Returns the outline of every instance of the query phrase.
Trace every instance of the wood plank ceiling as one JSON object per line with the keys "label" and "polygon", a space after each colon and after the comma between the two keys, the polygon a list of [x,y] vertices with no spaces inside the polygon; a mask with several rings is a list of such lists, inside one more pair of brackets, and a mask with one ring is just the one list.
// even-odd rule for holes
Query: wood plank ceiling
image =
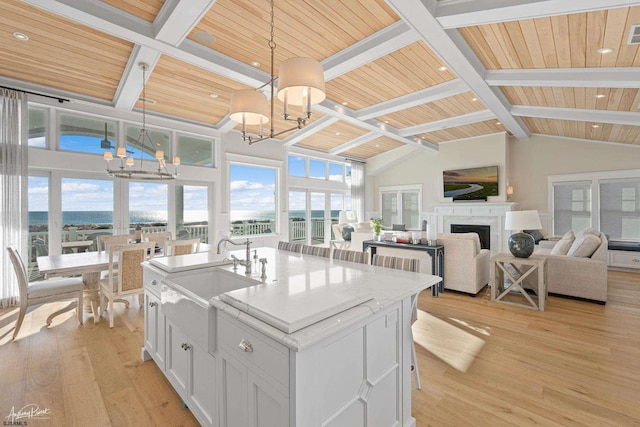
{"label": "wood plank ceiling", "polygon": [[[525,138],[532,133],[640,145],[640,51],[638,45],[627,44],[632,25],[640,25],[640,0],[603,0],[599,6],[556,0],[523,0],[503,8],[497,0],[481,5],[471,0],[440,0],[432,11],[421,0],[278,0],[275,4],[275,65],[294,56],[307,56],[323,62],[328,99],[314,108],[314,119],[308,128],[282,136],[284,144],[366,159],[409,144],[421,149],[436,149],[439,142],[503,132]],[[222,133],[240,129],[227,118],[231,91],[257,87],[269,80],[269,2],[264,0],[89,0],[82,2],[67,0],[5,0],[0,3],[0,84],[124,108],[140,108],[141,79],[136,77],[135,63],[143,59],[151,64],[146,96],[156,102],[145,106],[150,114],[158,114],[219,129]],[[292,126],[277,116],[273,124],[276,133]],[[15,38],[14,31],[28,35],[28,42]],[[282,109],[281,102],[275,101],[277,115]],[[601,48],[611,48],[610,53],[598,53]]]}

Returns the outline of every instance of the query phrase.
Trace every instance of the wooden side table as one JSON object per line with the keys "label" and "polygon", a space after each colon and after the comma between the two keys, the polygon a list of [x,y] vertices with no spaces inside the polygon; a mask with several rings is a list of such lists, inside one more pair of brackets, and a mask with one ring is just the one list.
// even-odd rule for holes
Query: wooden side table
{"label": "wooden side table", "polygon": [[[491,300],[538,310],[544,311],[547,296],[546,257],[541,255],[533,255],[528,258],[518,258],[506,253],[501,253],[491,258],[491,276],[493,279],[493,283],[491,287]],[[536,271],[538,272],[537,294],[537,304],[524,288],[524,279]],[[524,304],[516,302],[504,300],[505,296],[516,290],[525,298],[528,304]],[[528,270],[524,271],[523,266],[531,266]]]}

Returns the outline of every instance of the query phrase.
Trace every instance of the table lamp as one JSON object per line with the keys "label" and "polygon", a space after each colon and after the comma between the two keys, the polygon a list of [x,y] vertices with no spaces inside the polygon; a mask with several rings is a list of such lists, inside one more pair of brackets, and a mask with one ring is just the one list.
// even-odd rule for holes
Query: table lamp
{"label": "table lamp", "polygon": [[513,256],[520,258],[528,258],[534,252],[535,241],[533,237],[521,230],[541,229],[542,227],[537,210],[528,210],[526,211],[510,211],[506,212],[505,225],[505,230],[518,230],[518,232],[510,236],[508,240],[509,249]]}
{"label": "table lamp", "polygon": [[339,224],[352,223],[356,223],[357,221],[357,217],[355,211],[351,210],[348,210],[344,211],[340,211],[339,216]]}

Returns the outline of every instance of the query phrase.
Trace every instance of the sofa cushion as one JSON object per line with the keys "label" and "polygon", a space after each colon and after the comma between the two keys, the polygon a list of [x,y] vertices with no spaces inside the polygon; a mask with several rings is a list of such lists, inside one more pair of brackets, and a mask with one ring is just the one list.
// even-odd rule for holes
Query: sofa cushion
{"label": "sofa cushion", "polygon": [[567,255],[568,252],[572,245],[575,240],[575,236],[574,231],[570,230],[556,243],[551,251],[551,255]]}
{"label": "sofa cushion", "polygon": [[348,225],[343,227],[342,228],[341,232],[342,238],[346,241],[351,241],[351,233],[355,231],[353,227]]}
{"label": "sofa cushion", "polygon": [[474,232],[467,233],[444,233],[438,234],[438,239],[443,238],[450,239],[473,240],[475,249],[473,253],[477,254],[481,251],[481,246],[478,234]]}
{"label": "sofa cushion", "polygon": [[599,238],[600,236],[600,232],[597,230],[591,227],[589,227],[580,232],[576,235],[576,239],[577,239],[583,235],[594,235],[594,236]]}
{"label": "sofa cushion", "polygon": [[601,239],[593,234],[584,234],[581,236],[577,237],[571,246],[567,254],[569,256],[586,258],[590,258],[593,254],[597,250],[601,243]]}

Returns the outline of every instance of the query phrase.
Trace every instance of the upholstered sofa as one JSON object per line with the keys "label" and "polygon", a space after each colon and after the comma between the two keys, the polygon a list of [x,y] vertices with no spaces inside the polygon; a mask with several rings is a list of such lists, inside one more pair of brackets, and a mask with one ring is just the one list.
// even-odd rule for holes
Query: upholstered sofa
{"label": "upholstered sofa", "polygon": [[[586,299],[604,304],[607,300],[608,285],[607,280],[607,260],[608,242],[604,233],[598,233],[600,244],[590,257],[584,257],[556,254],[552,254],[553,249],[549,243],[541,245],[534,253],[546,256],[547,260],[547,293],[557,294]],[[535,272],[525,279],[525,286],[531,286],[537,282],[537,274]]]}
{"label": "upholstered sofa", "polygon": [[444,246],[444,288],[471,294],[475,296],[483,287],[489,283],[490,277],[490,250],[481,248],[479,237],[477,233],[440,233],[437,238],[437,243]]}

